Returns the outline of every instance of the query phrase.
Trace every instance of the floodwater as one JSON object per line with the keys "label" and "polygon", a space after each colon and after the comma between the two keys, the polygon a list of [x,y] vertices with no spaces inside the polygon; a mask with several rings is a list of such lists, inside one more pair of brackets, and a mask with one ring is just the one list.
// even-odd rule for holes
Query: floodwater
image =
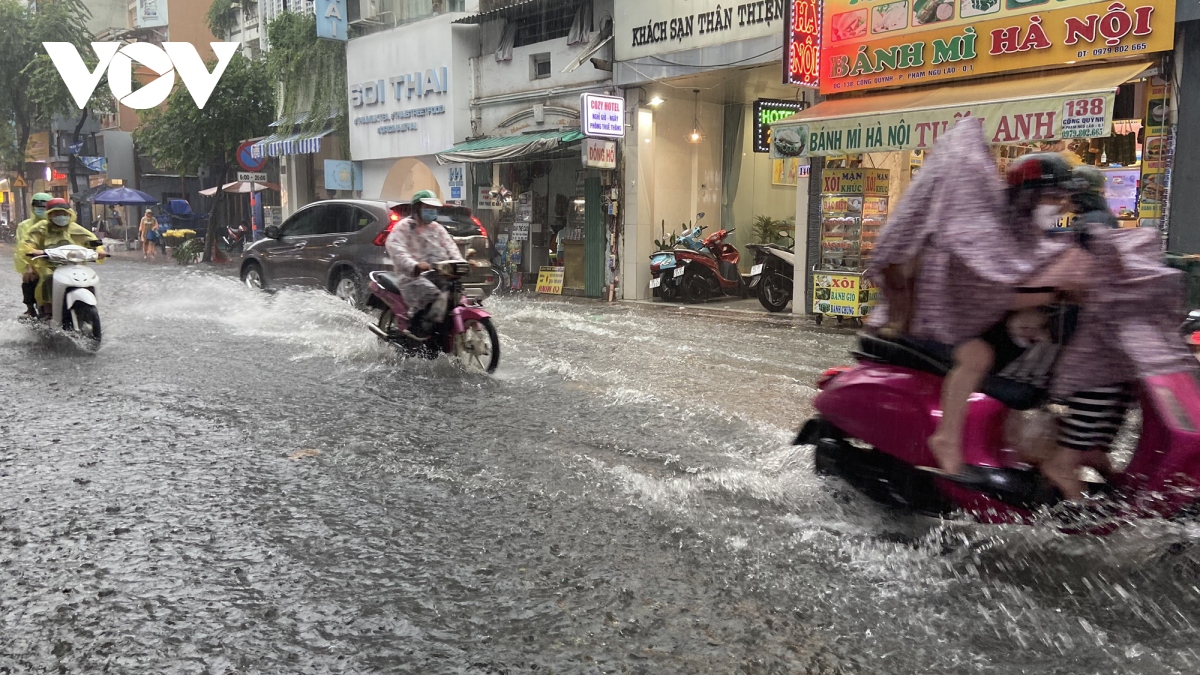
{"label": "floodwater", "polygon": [[209,271],[115,261],[100,268],[104,346],[93,356],[18,323],[16,276],[1,273],[0,378],[0,500],[0,672],[143,673],[1056,673],[1200,673],[1200,526],[1147,521],[1106,538],[1064,535],[1048,528],[985,526],[892,513],[813,473],[810,449],[789,446],[795,429],[811,414],[812,383],[822,369],[845,362],[849,333],[681,315],[671,310],[522,299],[491,302],[502,337],[501,368],[493,378],[467,375],[448,362],[407,361],[376,341],[363,315],[318,292],[255,293]]}

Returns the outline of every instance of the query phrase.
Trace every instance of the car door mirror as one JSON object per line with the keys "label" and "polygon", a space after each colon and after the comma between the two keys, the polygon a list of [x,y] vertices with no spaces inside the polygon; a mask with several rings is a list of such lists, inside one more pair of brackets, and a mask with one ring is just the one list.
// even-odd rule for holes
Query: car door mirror
{"label": "car door mirror", "polygon": [[266,237],[272,239],[282,239],[282,234],[280,228],[277,226],[272,225],[265,228],[264,232]]}

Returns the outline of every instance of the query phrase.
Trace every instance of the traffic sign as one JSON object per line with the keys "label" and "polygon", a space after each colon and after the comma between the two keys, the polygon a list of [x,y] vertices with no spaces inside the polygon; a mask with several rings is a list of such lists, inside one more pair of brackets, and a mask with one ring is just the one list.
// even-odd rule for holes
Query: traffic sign
{"label": "traffic sign", "polygon": [[238,180],[244,182],[252,182],[265,183],[268,179],[268,175],[265,173],[249,172],[238,172],[237,175]]}
{"label": "traffic sign", "polygon": [[267,161],[267,157],[254,158],[251,149],[257,143],[248,141],[240,145],[237,152],[237,160],[242,169],[249,172],[258,172],[265,168]]}
{"label": "traffic sign", "polygon": [[19,189],[23,189],[28,187],[27,182],[20,175],[11,184],[13,188]]}

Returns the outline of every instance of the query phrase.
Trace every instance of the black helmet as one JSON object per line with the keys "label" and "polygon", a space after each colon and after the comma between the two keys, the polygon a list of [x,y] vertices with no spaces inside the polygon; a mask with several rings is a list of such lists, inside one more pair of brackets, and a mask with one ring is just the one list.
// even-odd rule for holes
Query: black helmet
{"label": "black helmet", "polygon": [[1056,153],[1033,153],[1021,157],[1011,164],[1006,173],[1006,181],[1010,188],[1025,189],[1039,189],[1056,188],[1073,192],[1082,189],[1083,181],[1073,173],[1071,166],[1062,156]]}

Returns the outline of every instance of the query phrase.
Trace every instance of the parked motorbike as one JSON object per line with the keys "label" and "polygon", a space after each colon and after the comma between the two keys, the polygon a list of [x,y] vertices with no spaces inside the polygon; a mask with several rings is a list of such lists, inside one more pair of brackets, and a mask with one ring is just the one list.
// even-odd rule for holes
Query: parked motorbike
{"label": "parked motorbike", "polygon": [[[651,280],[650,287],[654,296],[668,302],[678,301],[682,269],[676,267],[675,250],[704,251],[705,243],[702,232],[708,227],[697,224],[706,214],[699,212],[695,221],[696,225],[677,239],[672,250],[657,251],[650,256],[651,268]],[[681,270],[676,274],[676,269]]]}
{"label": "parked motorbike", "polygon": [[792,299],[794,271],[794,240],[792,246],[786,247],[775,244],[751,244],[746,247],[753,252],[755,265],[752,267],[748,285],[751,291],[756,293],[761,305],[770,312],[779,312],[785,309]]}
{"label": "parked motorbike", "polygon": [[225,233],[222,238],[223,246],[226,252],[233,254],[240,254],[244,251],[246,240],[249,235],[249,228],[243,223],[236,225],[228,225],[225,229]]}
{"label": "parked motorbike", "polygon": [[489,313],[474,300],[464,294],[462,280],[472,272],[470,263],[463,260],[452,260],[433,264],[431,270],[422,274],[448,295],[445,315],[433,330],[430,338],[423,342],[415,341],[402,333],[408,328],[408,308],[399,289],[398,276],[385,272],[372,272],[369,276],[370,306],[382,310],[378,323],[370,327],[375,334],[409,353],[435,359],[441,352],[453,356],[468,369],[492,373],[498,367],[500,355],[499,338]]}
{"label": "parked motorbike", "polygon": [[[95,290],[98,284],[98,274],[85,264],[99,261],[100,254],[92,249],[76,245],[66,245],[45,250],[44,255],[29,257],[46,259],[55,269],[52,276],[50,325],[71,334],[85,338],[87,346],[94,350],[99,348],[102,334],[101,324]],[[100,242],[95,240],[92,247],[100,247]]]}
{"label": "parked motorbike", "polygon": [[678,279],[680,296],[687,302],[696,303],[721,295],[746,297],[748,290],[747,281],[740,272],[738,266],[740,254],[736,247],[725,242],[728,235],[734,232],[736,228],[715,232],[704,240],[704,251],[694,251],[679,249],[674,250],[676,268],[671,276]]}
{"label": "parked motorbike", "polygon": [[[1022,462],[1017,452],[1008,447],[1004,434],[1005,422],[1011,411],[1031,410],[1044,402],[1046,394],[1035,387],[995,376],[985,381],[981,396],[972,397],[965,426],[964,459],[971,469],[965,478],[944,476],[931,468],[938,466],[926,444],[940,416],[941,380],[952,365],[947,354],[934,354],[906,340],[863,335],[854,367],[829,369],[820,377],[814,406],[819,414],[804,425],[794,442],[798,445],[814,444],[816,472],[837,475],[874,500],[893,506],[941,516],[961,509],[983,523],[1030,523],[1037,508],[1058,502],[1059,494],[1037,470]],[[1109,482],[1089,485],[1090,492],[1109,491],[1128,517],[1171,517],[1196,504],[1200,472],[1200,385],[1188,371],[1146,378],[1140,385],[1142,429],[1137,449],[1125,470],[1107,477]]]}

